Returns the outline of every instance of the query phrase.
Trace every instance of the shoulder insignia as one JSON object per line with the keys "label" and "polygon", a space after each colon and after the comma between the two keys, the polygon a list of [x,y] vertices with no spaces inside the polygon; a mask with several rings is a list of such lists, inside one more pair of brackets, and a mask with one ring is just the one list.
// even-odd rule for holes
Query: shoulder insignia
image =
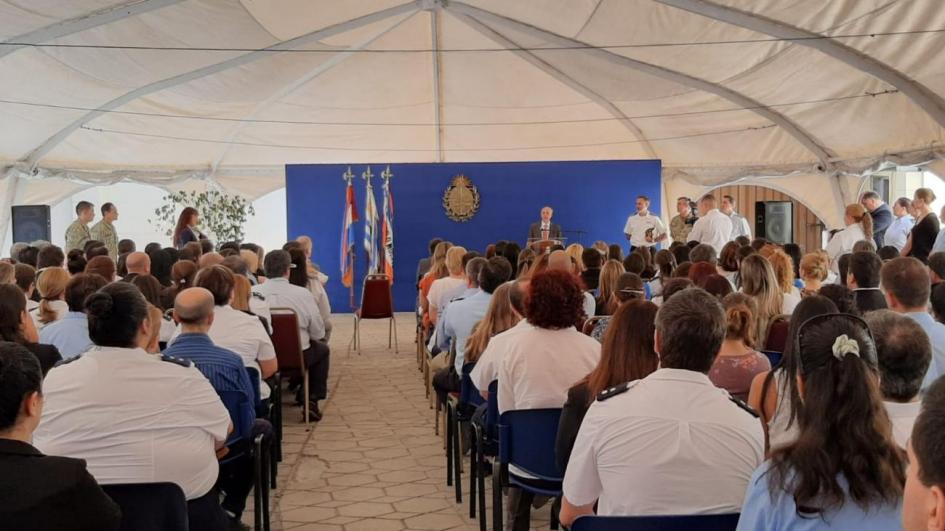
{"label": "shoulder insignia", "polygon": [[161,361],[172,363],[179,365],[183,367],[190,367],[193,365],[191,361],[171,356],[165,355],[160,356]]}
{"label": "shoulder insignia", "polygon": [[603,401],[623,393],[627,391],[637,384],[639,380],[628,382],[626,382],[610,388],[605,389],[598,394],[597,399],[599,401]]}
{"label": "shoulder insignia", "polygon": [[730,401],[738,407],[751,415],[756,418],[760,418],[760,415],[752,408],[747,404],[741,400],[735,397],[729,396]]}
{"label": "shoulder insignia", "polygon": [[253,297],[259,300],[264,301],[266,300],[266,297],[260,293],[253,291],[252,294]]}
{"label": "shoulder insignia", "polygon": [[55,364],[53,368],[57,367],[74,362],[82,357],[82,355],[81,354],[74,357],[66,359],[61,360]]}

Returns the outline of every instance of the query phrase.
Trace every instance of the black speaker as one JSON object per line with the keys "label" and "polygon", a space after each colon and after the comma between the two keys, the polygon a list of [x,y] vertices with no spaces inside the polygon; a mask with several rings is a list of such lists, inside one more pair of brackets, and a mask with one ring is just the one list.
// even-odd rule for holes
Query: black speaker
{"label": "black speaker", "polygon": [[12,206],[12,221],[13,241],[29,243],[38,240],[51,241],[50,205],[21,205],[23,206]]}
{"label": "black speaker", "polygon": [[759,201],[755,203],[756,215],[755,234],[772,242],[780,244],[793,243],[793,203],[789,201]]}

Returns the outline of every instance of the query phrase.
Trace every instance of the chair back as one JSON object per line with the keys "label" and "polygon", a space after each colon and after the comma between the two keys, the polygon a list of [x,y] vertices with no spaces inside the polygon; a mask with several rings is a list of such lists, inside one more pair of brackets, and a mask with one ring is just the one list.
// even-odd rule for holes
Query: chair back
{"label": "chair back", "polygon": [[297,315],[292,309],[279,307],[271,309],[272,340],[280,370],[290,370],[301,371],[303,367],[302,353],[303,349],[300,336]]}
{"label": "chair back", "polygon": [[[229,414],[235,430],[230,435],[227,442],[232,442],[244,438],[249,439],[252,433],[252,429],[255,418],[255,409],[250,402],[251,398],[239,391],[218,391],[218,395]],[[253,416],[249,417],[247,412],[252,412]]]}
{"label": "chair back", "polygon": [[563,476],[557,465],[554,447],[562,408],[548,408],[546,409],[514,410],[500,414],[498,428],[499,440],[499,459],[501,463],[511,465],[533,476],[546,481],[563,481]]}
{"label": "chair back", "polygon": [[486,402],[472,383],[470,375],[475,366],[475,362],[462,364],[461,373],[461,379],[459,401],[460,406],[475,408]]}
{"label": "chair back", "polygon": [[361,319],[374,319],[391,318],[393,315],[393,304],[390,279],[385,275],[378,274],[367,275],[364,281],[362,293],[361,305],[359,314]]}
{"label": "chair back", "polygon": [[245,369],[249,378],[253,392],[253,400],[254,406],[258,407],[261,403],[260,386],[261,380],[259,371],[254,367],[245,367]]}
{"label": "chair back", "polygon": [[690,531],[694,530],[703,531],[734,531],[738,525],[739,513],[733,514],[663,516],[583,516],[576,519],[571,527],[571,531]]}
{"label": "chair back", "polygon": [[767,357],[770,363],[771,367],[775,367],[779,365],[781,361],[783,356],[783,352],[769,351],[762,351],[762,355],[763,354]]}
{"label": "chair back", "polygon": [[492,440],[498,440],[497,426],[499,421],[499,416],[497,400],[497,380],[493,380],[488,387],[488,397],[487,406],[484,424],[487,437]]}
{"label": "chair back", "polygon": [[119,531],[189,531],[187,502],[184,493],[178,485],[168,482],[146,483],[102,485],[103,491],[120,507],[122,515]]}
{"label": "chair back", "polygon": [[764,350],[778,352],[783,352],[787,343],[788,338],[789,322],[790,316],[782,315],[774,318],[768,327],[766,338],[764,344]]}

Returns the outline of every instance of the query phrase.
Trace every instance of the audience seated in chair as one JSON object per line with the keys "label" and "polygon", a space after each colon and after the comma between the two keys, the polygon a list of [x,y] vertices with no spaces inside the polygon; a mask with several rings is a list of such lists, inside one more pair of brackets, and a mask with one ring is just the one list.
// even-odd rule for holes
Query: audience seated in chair
{"label": "audience seated in chair", "polygon": [[90,296],[86,302],[91,340],[98,347],[51,370],[44,384],[46,402],[41,422],[34,436],[34,445],[44,453],[84,459],[100,484],[166,481],[179,484],[188,500],[190,528],[211,530],[226,529],[227,524],[214,487],[218,477],[216,449],[222,448],[232,427],[228,412],[206,378],[190,362],[145,353],[149,332],[146,300],[134,286],[122,282],[110,284]]}
{"label": "audience seated in chair", "polygon": [[44,326],[61,318],[68,310],[68,306],[64,300],[65,289],[70,277],[69,273],[61,267],[51,267],[37,271],[36,287],[41,299],[38,307],[31,312],[36,329],[41,331]]}
{"label": "audience seated in chair", "polygon": [[474,333],[470,340],[470,348],[477,350],[481,348],[480,352],[474,355],[477,363],[470,374],[471,380],[484,399],[488,399],[488,386],[497,379],[499,367],[508,349],[506,343],[512,339],[516,334],[532,327],[525,317],[526,312],[525,303],[527,287],[528,283],[520,280],[514,280],[509,283],[508,298],[516,322],[510,327],[487,338],[476,338],[484,332]]}
{"label": "audience seated in chair", "polygon": [[[576,276],[563,271],[549,270],[532,277],[529,284],[529,295],[526,300],[526,319],[531,326],[514,333],[502,344],[505,351],[498,368],[498,408],[500,414],[506,411],[527,409],[560,408],[567,399],[568,390],[574,383],[575,375],[586,375],[597,366],[600,360],[600,344],[573,327],[582,314],[583,295]],[[510,523],[513,530],[528,529],[529,512],[534,496],[514,488],[509,490]]]}
{"label": "audience seated in chair", "polygon": [[[630,273],[622,273],[618,278],[616,288],[613,294],[614,303],[616,304],[617,311],[624,305],[635,300],[645,300],[645,291],[643,281],[638,274]],[[600,316],[591,332],[591,337],[601,342],[610,323],[613,317],[609,316]]]}
{"label": "audience seated in chair", "polygon": [[922,408],[913,428],[908,447],[908,465],[906,473],[902,511],[902,528],[906,531],[945,531],[945,452],[942,447],[945,443],[945,379],[940,378],[928,388],[923,400]]}
{"label": "audience seated in chair", "polygon": [[797,335],[798,391],[804,404],[804,413],[798,417],[799,432],[795,441],[773,450],[769,460],[752,475],[739,521],[738,530],[772,530],[856,529],[864,531],[897,529],[899,525],[906,462],[893,437],[890,421],[883,406],[878,381],[876,349],[866,323],[857,317],[844,314],[826,314],[809,319],[799,327]]}
{"label": "audience seated in chair", "polygon": [[33,322],[26,310],[26,301],[19,288],[11,284],[0,285],[0,341],[6,341],[20,344],[35,355],[41,366],[44,375],[48,373],[51,368],[62,359],[61,354],[55,346],[38,343],[39,337]]}
{"label": "audience seated in chair", "polygon": [[63,359],[71,359],[89,350],[93,345],[88,332],[88,322],[85,310],[85,301],[87,297],[107,284],[104,278],[96,274],[80,273],[73,276],[66,285],[65,300],[70,310],[60,319],[44,327],[39,336],[39,342],[57,347]]}
{"label": "audience seated in chair", "polygon": [[753,299],[741,293],[735,293],[725,297],[722,301],[726,316],[726,334],[717,356],[708,374],[709,378],[715,385],[728,391],[733,397],[743,401],[747,400],[752,381],[757,374],[772,370],[768,359],[754,348],[758,334],[755,328],[755,319],[756,305]]}
{"label": "audience seated in chair", "polygon": [[446,252],[445,265],[448,275],[437,279],[432,283],[427,295],[429,320],[431,324],[436,324],[440,314],[451,300],[460,296],[467,289],[467,282],[462,258],[467,252],[465,248],[458,246],[453,246]]}
{"label": "audience seated in chair", "polygon": [[888,308],[884,296],[880,290],[880,274],[883,262],[875,252],[866,251],[852,252],[847,271],[847,285],[853,292],[854,302],[859,313],[863,315],[870,311]]}
{"label": "audience seated in chair", "polygon": [[735,403],[725,391],[714,386],[707,376],[725,336],[725,312],[717,299],[698,287],[680,291],[661,306],[657,315],[654,348],[659,355],[660,368],[644,378],[604,390],[590,407],[578,433],[565,476],[560,522],[569,526],[579,516],[593,513],[595,504],[599,515],[643,515],[714,514],[739,512],[752,473],[764,458],[764,436],[755,414],[742,404]]}
{"label": "audience seated in chair", "polygon": [[899,446],[905,449],[921,404],[919,394],[920,388],[932,358],[932,347],[927,335],[918,323],[907,317],[888,310],[877,310],[866,315],[865,318],[873,335],[877,351],[880,387],[885,407],[892,424],[894,439]]}

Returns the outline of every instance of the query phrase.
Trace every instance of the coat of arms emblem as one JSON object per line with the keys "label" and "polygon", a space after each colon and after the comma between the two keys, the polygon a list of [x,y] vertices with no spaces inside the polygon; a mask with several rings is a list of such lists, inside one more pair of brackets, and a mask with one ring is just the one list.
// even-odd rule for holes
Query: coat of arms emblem
{"label": "coat of arms emblem", "polygon": [[468,177],[460,174],[453,178],[451,183],[446,190],[443,197],[443,204],[447,216],[451,219],[455,221],[465,222],[472,218],[478,210],[480,203],[480,196],[477,188]]}

